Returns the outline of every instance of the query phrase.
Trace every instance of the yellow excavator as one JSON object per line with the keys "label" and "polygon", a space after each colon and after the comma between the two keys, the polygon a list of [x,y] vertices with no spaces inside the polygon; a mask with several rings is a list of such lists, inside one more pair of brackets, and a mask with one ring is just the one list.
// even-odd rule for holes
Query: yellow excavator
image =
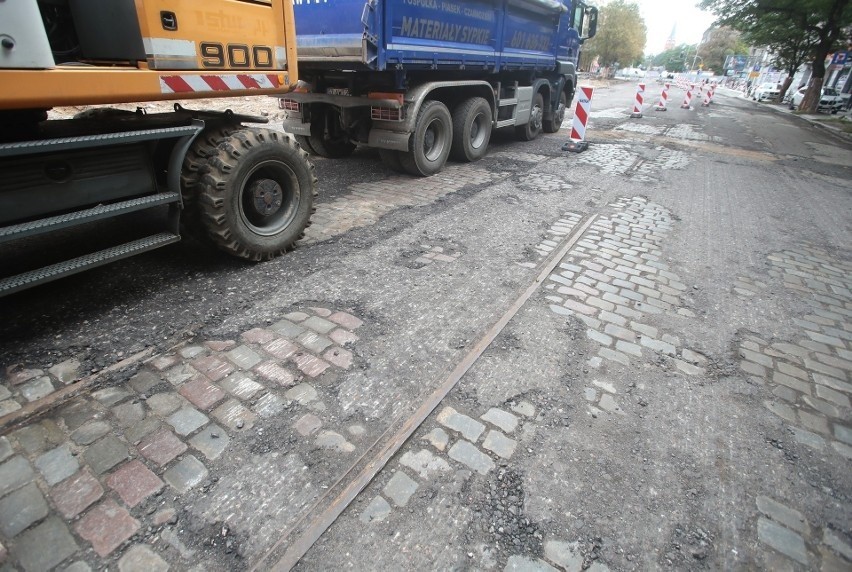
{"label": "yellow excavator", "polygon": [[[175,102],[173,111],[155,114],[107,107],[121,103],[275,95],[291,92],[298,78],[292,1],[288,0],[15,0],[0,3],[0,271],[0,296],[112,261],[176,242],[185,230],[231,254],[252,261],[266,260],[291,249],[309,224],[316,188],[315,169],[294,139],[281,131],[244,124],[266,123],[267,119],[224,111],[187,109]],[[48,119],[48,111],[57,106],[94,106],[69,119]]]}

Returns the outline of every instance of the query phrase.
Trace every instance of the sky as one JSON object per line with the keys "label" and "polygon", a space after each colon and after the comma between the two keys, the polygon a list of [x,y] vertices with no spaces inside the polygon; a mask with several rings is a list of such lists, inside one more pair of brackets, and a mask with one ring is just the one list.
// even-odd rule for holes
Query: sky
{"label": "sky", "polygon": [[676,24],[675,37],[675,45],[686,44],[697,44],[706,30],[713,22],[715,18],[711,13],[703,11],[696,7],[698,0],[631,0],[639,5],[641,13],[647,28],[647,40],[644,52],[649,55],[664,51],[665,43],[671,34],[673,28]]}

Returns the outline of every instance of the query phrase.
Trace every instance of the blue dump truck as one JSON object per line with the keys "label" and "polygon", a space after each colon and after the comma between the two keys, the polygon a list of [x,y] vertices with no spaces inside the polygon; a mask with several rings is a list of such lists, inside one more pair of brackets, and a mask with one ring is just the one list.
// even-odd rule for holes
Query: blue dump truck
{"label": "blue dump truck", "polygon": [[576,74],[582,42],[595,34],[598,10],[579,0],[481,0],[469,2],[445,0],[294,0],[300,82],[295,91],[281,97],[279,106],[288,111],[283,128],[294,135],[307,152],[324,157],[347,157],[358,144],[378,148],[384,162],[396,170],[423,177],[439,172],[449,157],[459,161],[476,161],[485,155],[493,128],[513,127],[521,140],[533,140],[542,132],[558,132],[577,85]]}

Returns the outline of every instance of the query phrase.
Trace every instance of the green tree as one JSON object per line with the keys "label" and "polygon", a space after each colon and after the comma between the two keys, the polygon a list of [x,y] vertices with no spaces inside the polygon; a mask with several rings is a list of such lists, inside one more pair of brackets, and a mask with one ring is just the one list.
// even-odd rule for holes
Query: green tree
{"label": "green tree", "polygon": [[653,57],[653,66],[663,66],[668,72],[682,72],[687,70],[692,62],[692,58],[696,53],[696,45],[680,44]]}
{"label": "green tree", "polygon": [[811,50],[812,64],[812,75],[808,91],[801,105],[802,110],[814,111],[817,106],[826,71],[825,62],[828,54],[848,40],[848,29],[852,23],[852,0],[701,0],[700,6],[713,12],[717,17],[720,24],[728,25],[742,32],[747,36],[760,34],[762,30],[784,30],[784,37],[791,38],[799,34],[815,40]]}
{"label": "green tree", "polygon": [[710,31],[707,41],[701,44],[698,49],[698,55],[701,59],[705,70],[712,69],[717,73],[721,74],[727,56],[747,51],[747,47],[741,38],[740,32],[728,27],[719,27]]}
{"label": "green tree", "polygon": [[588,62],[597,58],[601,66],[609,67],[617,62],[624,66],[635,64],[643,61],[643,52],[646,39],[646,27],[644,21],[640,15],[639,6],[635,3],[622,0],[614,0],[599,8],[598,27],[596,36],[584,44],[584,57],[588,57]]}

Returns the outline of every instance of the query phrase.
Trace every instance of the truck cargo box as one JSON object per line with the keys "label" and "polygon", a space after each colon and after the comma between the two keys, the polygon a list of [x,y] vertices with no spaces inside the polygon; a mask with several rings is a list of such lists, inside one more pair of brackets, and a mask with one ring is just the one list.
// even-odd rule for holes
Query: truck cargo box
{"label": "truck cargo box", "polygon": [[423,0],[332,0],[321,2],[296,0],[294,5],[300,68],[389,70],[400,69],[482,69],[494,72],[509,69],[550,69],[554,67],[560,42],[558,22],[568,9],[556,0],[503,0],[485,1]]}

